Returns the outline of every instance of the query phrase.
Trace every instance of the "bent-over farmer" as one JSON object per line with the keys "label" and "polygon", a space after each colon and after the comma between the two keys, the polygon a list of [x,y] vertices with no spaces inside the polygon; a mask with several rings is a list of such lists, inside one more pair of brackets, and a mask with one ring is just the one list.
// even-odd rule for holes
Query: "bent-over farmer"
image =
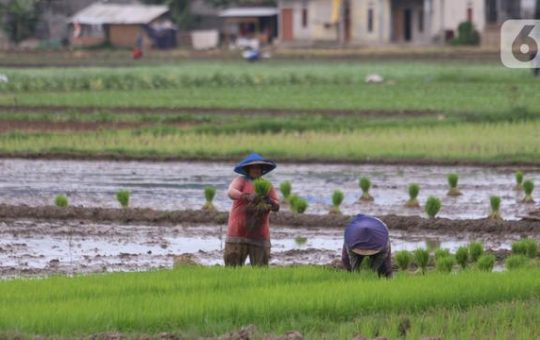
{"label": "bent-over farmer", "polygon": [[228,195],[233,201],[229,217],[227,234],[224,252],[224,261],[226,266],[242,266],[249,255],[251,266],[267,266],[269,262],[270,252],[269,211],[279,211],[279,199],[273,185],[267,196],[262,199],[263,210],[258,210],[257,216],[253,216],[252,206],[257,203],[260,207],[260,199],[255,192],[253,181],[275,169],[276,165],[273,161],[263,158],[260,154],[252,153],[235,166],[234,171],[240,175],[233,180],[228,189]]}
{"label": "bent-over farmer", "polygon": [[391,249],[388,229],[384,222],[374,217],[366,215],[358,214],[349,223],[345,228],[344,239],[344,243],[342,253],[342,262],[345,268],[349,271],[357,271],[365,258],[369,259],[371,269],[377,272],[379,276],[392,277]]}

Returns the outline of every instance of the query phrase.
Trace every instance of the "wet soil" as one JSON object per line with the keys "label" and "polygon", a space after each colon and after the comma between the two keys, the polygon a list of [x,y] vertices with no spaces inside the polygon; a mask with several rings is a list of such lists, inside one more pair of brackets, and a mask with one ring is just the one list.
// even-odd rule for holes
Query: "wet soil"
{"label": "wet soil", "polygon": [[[127,208],[129,209],[72,207],[60,208],[53,206],[45,206],[35,207],[0,204],[0,219],[19,219],[30,218],[44,220],[84,220],[96,222],[143,223],[166,225],[187,223],[192,224],[206,224],[225,225],[228,220],[228,212],[211,212],[203,210],[188,210],[162,211],[150,209]],[[509,221],[505,220],[481,219],[471,219],[453,220],[445,218],[428,219],[416,216],[381,215],[377,216],[386,223],[390,229],[406,231],[432,231],[449,233],[474,232],[495,234],[540,232],[540,221],[526,219]],[[270,214],[270,224],[278,226],[305,227],[303,228],[318,227],[343,229],[352,216],[331,214],[324,215],[298,214],[287,212],[279,212]]]}
{"label": "wet soil", "polygon": [[[501,214],[504,219],[517,220],[539,208],[538,204],[522,204],[523,193],[515,190],[514,167],[492,168],[455,166],[417,166],[330,164],[289,164],[280,162],[276,170],[266,176],[277,188],[282,181],[291,181],[294,192],[308,200],[309,207],[306,213],[316,215],[327,215],[330,208],[332,191],[340,189],[346,196],[340,210],[347,215],[362,213],[377,215],[426,216],[422,208],[406,208],[404,203],[408,200],[407,187],[409,183],[418,183],[420,187],[419,201],[423,206],[428,196],[434,195],[443,201],[439,217],[454,219],[482,219],[489,215],[489,196],[496,194],[501,196]],[[133,162],[0,159],[0,204],[38,206],[52,205],[55,195],[64,194],[69,198],[70,205],[91,208],[119,208],[115,196],[118,189],[128,189],[131,193],[130,206],[138,209],[169,210],[199,210],[204,204],[203,188],[208,185],[216,187],[217,191],[214,204],[219,211],[226,212],[231,208],[231,202],[226,193],[229,183],[236,176],[232,170],[235,162],[231,160],[227,162]],[[357,181],[360,176],[368,176],[374,185],[370,191],[375,200],[369,203],[359,202],[360,192]],[[459,174],[459,188],[463,195],[456,197],[448,197],[447,176],[450,172]],[[540,168],[519,168],[534,182],[540,182]],[[281,211],[286,212],[288,207],[283,206]]]}
{"label": "wet soil", "polygon": [[[221,265],[226,229],[225,225],[207,224],[194,225],[189,223],[160,225],[137,223],[97,222],[81,219],[57,220],[29,219],[9,219],[1,217],[0,222],[0,277],[41,276],[53,274],[73,274],[121,271],[140,271],[188,265]],[[311,225],[307,227],[272,226],[271,231],[272,246],[270,264],[274,266],[305,265],[324,265],[339,269],[343,238],[342,229]],[[470,232],[447,232],[440,230],[407,231],[390,229],[390,237],[393,251],[441,247],[452,252],[474,240],[479,240],[501,260],[507,256],[512,242],[521,238],[524,234],[516,233],[493,234]],[[540,240],[540,230],[526,235]]]}

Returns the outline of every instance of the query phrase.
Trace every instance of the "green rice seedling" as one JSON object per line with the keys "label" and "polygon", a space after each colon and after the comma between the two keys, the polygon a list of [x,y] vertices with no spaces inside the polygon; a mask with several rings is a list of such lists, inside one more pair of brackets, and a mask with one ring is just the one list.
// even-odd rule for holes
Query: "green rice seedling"
{"label": "green rice seedling", "polygon": [[501,198],[498,196],[492,195],[490,198],[490,202],[491,212],[489,217],[492,219],[497,220],[501,220],[502,218],[500,214],[500,210]]}
{"label": "green rice seedling", "polygon": [[471,242],[469,245],[469,253],[471,262],[477,262],[480,257],[484,254],[484,248],[482,244],[478,242]]}
{"label": "green rice seedling", "polygon": [[449,187],[448,196],[458,196],[462,194],[458,189],[458,182],[459,178],[457,174],[453,173],[452,173],[448,175],[448,183]]}
{"label": "green rice seedling", "polygon": [[285,181],[280,184],[280,190],[284,199],[285,202],[288,202],[289,199],[292,191],[292,186],[290,182],[289,181]]}
{"label": "green rice seedling", "polygon": [[523,255],[511,255],[505,259],[505,266],[507,270],[513,270],[525,267],[529,261],[527,257]]}
{"label": "green rice seedling", "polygon": [[479,269],[483,271],[491,272],[493,269],[495,262],[496,259],[494,255],[486,254],[487,255],[483,255],[478,258],[478,262],[477,264]]}
{"label": "green rice seedling", "polygon": [[360,198],[360,201],[369,202],[373,201],[375,199],[370,195],[369,191],[371,187],[371,181],[366,177],[364,176],[359,179],[359,186],[362,190],[362,194]]}
{"label": "green rice seedling", "polygon": [[429,218],[435,218],[441,208],[441,200],[433,196],[430,196],[427,200],[425,206],[425,211]]}
{"label": "green rice seedling", "polygon": [[335,190],[332,196],[332,206],[330,210],[330,213],[336,214],[340,214],[341,213],[340,209],[340,205],[341,205],[344,199],[344,195],[342,191],[338,190]]}
{"label": "green rice seedling", "polygon": [[270,191],[272,187],[271,183],[267,180],[261,177],[254,180],[253,183],[254,188],[255,192],[259,197],[263,198],[267,196]]}
{"label": "green rice seedling", "polygon": [[307,210],[308,206],[308,202],[304,199],[300,197],[297,195],[293,194],[290,199],[290,207],[293,212],[300,214],[304,213]]}
{"label": "green rice seedling", "polygon": [[522,171],[518,171],[515,173],[515,177],[516,183],[515,190],[519,191],[523,190],[523,186],[524,174]]}
{"label": "green rice seedling", "polygon": [[463,269],[465,269],[467,267],[469,256],[469,249],[466,247],[459,247],[457,250],[455,255],[456,261],[462,268]]}
{"label": "green rice seedling", "polygon": [[119,190],[116,194],[116,198],[117,200],[120,204],[122,208],[128,208],[130,199],[130,192],[127,190]]}
{"label": "green rice seedling", "polygon": [[308,238],[304,237],[298,236],[300,237],[296,237],[295,240],[296,245],[301,246],[305,245],[307,243],[307,239]]}
{"label": "green rice seedling", "polygon": [[525,197],[523,200],[524,203],[533,203],[535,202],[532,196],[532,193],[534,189],[534,182],[533,182],[530,180],[526,180],[523,184],[523,188],[525,193]]}
{"label": "green rice seedling", "polygon": [[64,195],[57,195],[55,198],[55,205],[58,207],[64,208],[68,206],[68,198]]}
{"label": "green rice seedling", "polygon": [[205,203],[203,207],[204,210],[215,211],[216,209],[213,204],[213,201],[215,197],[216,192],[216,188],[212,186],[206,186],[204,189],[204,194],[206,202]]}
{"label": "green rice seedling", "polygon": [[434,251],[434,256],[436,261],[444,257],[446,257],[450,256],[450,251],[447,249],[443,249],[439,248]]}
{"label": "green rice seedling", "polygon": [[412,260],[412,256],[410,252],[406,250],[401,250],[403,251],[398,251],[395,256],[395,259],[399,267],[402,271],[406,271],[408,268]]}
{"label": "green rice seedling", "polygon": [[429,262],[429,252],[425,249],[419,248],[414,251],[414,259],[417,266],[421,269],[422,273],[425,273],[427,266]]}
{"label": "green rice seedling", "polygon": [[436,267],[438,271],[443,272],[450,273],[456,261],[454,257],[454,256],[447,255],[436,259]]}
{"label": "green rice seedling", "polygon": [[412,208],[416,208],[420,207],[420,205],[417,198],[420,190],[419,184],[413,183],[409,185],[408,189],[409,199],[406,203],[406,207]]}
{"label": "green rice seedling", "polygon": [[538,245],[537,241],[533,239],[526,238],[521,240],[517,241],[512,244],[512,253],[515,255],[522,255],[526,256],[530,258],[534,258],[537,256],[538,252]]}

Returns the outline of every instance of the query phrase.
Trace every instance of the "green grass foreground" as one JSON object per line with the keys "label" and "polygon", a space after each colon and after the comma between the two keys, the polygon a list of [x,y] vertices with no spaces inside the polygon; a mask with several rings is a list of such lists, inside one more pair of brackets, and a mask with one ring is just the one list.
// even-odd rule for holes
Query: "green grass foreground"
{"label": "green grass foreground", "polygon": [[430,160],[443,161],[499,162],[533,163],[540,158],[540,146],[538,139],[540,128],[540,121],[480,124],[476,123],[444,124],[440,126],[408,126],[378,127],[339,132],[312,131],[302,132],[257,133],[230,133],[224,134],[188,132],[172,128],[165,128],[73,133],[52,132],[48,133],[8,133],[0,134],[0,152],[14,154],[32,154],[67,153],[90,156],[109,155],[142,157],[211,158],[238,157],[256,148],[260,152],[269,157],[303,160],[322,160],[365,161],[382,160],[415,161]]}
{"label": "green grass foreground", "polygon": [[282,334],[288,330],[299,330],[309,338],[348,339],[355,335],[396,337],[400,335],[399,324],[410,322],[410,328],[407,332],[411,339],[425,335],[449,338],[531,339],[540,336],[537,323],[540,317],[540,269],[495,273],[468,271],[455,274],[399,275],[392,280],[378,279],[370,275],[353,274],[317,267],[254,269],[250,268],[234,269],[218,267],[185,267],[173,270],[142,273],[122,273],[84,276],[72,278],[63,277],[29,280],[20,279],[0,282],[0,335],[17,334],[27,336],[39,334],[66,337],[116,331],[132,335],[171,332],[190,337],[219,335],[249,324],[255,324],[261,333]]}

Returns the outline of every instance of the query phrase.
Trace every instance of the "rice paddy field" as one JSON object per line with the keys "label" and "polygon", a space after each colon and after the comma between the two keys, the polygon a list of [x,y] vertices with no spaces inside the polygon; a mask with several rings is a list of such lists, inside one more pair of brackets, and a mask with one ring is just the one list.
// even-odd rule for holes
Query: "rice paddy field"
{"label": "rice paddy field", "polygon": [[[538,251],[540,219],[517,221],[538,208],[536,203],[524,203],[523,192],[515,189],[515,171],[524,170],[526,180],[537,181],[540,163],[540,80],[526,70],[508,70],[492,59],[359,59],[267,60],[257,63],[210,59],[198,61],[184,57],[168,65],[153,58],[151,63],[84,67],[47,66],[21,58],[31,68],[20,64],[10,55],[9,67],[0,67],[7,80],[0,83],[0,212],[29,210],[29,215],[18,219],[0,218],[0,338],[98,338],[343,339],[385,338],[429,339],[540,339],[540,279]],[[442,214],[446,227],[457,219],[480,219],[487,227],[472,236],[449,230],[391,230],[397,250],[413,250],[428,241],[452,245],[446,261],[435,259],[442,253],[432,249],[426,274],[414,260],[406,269],[397,269],[393,279],[380,279],[368,272],[348,273],[329,262],[340,259],[340,227],[304,226],[272,227],[277,242],[270,268],[222,268],[221,259],[223,228],[217,225],[156,225],[149,217],[146,225],[63,217],[45,222],[30,214],[50,208],[56,195],[64,194],[77,209],[117,209],[119,216],[128,211],[118,209],[114,194],[121,188],[132,192],[132,206],[145,211],[197,209],[204,203],[202,190],[208,183],[218,188],[216,207],[223,213],[231,205],[224,191],[233,176],[231,165],[253,150],[284,165],[269,176],[276,186],[286,179],[311,204],[307,212],[326,217],[334,188],[344,190],[343,210],[348,214],[363,212],[405,215],[415,218],[426,216],[423,208],[405,209],[406,189],[413,179],[420,185],[422,207],[428,195],[444,196]],[[460,249],[476,239],[486,245],[486,256],[463,269],[456,261]],[[503,216],[522,229],[505,232],[501,226],[510,225],[488,219],[490,195],[500,195]],[[359,202],[358,176],[370,176],[375,201],[367,205]],[[460,197],[447,197],[446,175],[453,172],[462,174]],[[535,252],[524,253],[513,245],[523,237],[536,244]],[[202,259],[198,264],[176,262],[177,256]],[[379,83],[367,83],[365,78],[376,73],[385,79]],[[77,66],[74,58],[62,66]]]}

